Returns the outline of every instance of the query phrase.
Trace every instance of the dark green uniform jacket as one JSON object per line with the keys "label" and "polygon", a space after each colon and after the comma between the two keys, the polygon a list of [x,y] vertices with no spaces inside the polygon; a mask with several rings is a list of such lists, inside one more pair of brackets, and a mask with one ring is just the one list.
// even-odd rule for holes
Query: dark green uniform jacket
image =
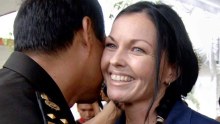
{"label": "dark green uniform jacket", "polygon": [[19,52],[14,52],[9,58],[3,67],[0,71],[0,124],[60,124],[75,124],[74,119],[69,107],[64,98],[60,90],[56,84],[46,71],[34,61],[30,58],[24,54]]}

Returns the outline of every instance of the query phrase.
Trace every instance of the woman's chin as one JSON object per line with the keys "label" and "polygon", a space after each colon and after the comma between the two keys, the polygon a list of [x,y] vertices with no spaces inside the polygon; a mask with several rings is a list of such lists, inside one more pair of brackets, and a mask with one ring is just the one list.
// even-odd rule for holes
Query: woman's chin
{"label": "woman's chin", "polygon": [[114,93],[110,94],[109,93],[109,98],[114,101],[121,102],[122,102],[122,98],[123,98],[120,94]]}

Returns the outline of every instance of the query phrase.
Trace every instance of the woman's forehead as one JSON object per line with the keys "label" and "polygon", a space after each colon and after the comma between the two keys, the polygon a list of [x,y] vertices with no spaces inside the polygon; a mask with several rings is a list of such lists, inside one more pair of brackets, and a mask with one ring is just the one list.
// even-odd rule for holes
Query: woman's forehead
{"label": "woman's forehead", "polygon": [[133,13],[131,14],[126,14],[122,15],[116,19],[113,25],[112,29],[110,33],[111,36],[118,40],[123,39],[123,40],[130,39],[142,39],[147,41],[152,42],[151,44],[156,41],[157,37],[156,39],[157,33],[156,28],[150,17],[146,16],[146,14],[144,13]]}

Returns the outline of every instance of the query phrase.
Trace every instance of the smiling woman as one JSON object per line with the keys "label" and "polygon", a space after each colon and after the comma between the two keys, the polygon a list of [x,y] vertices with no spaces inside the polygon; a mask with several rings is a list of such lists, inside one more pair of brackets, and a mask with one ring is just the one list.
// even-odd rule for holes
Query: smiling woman
{"label": "smiling woman", "polygon": [[198,113],[189,108],[183,98],[189,93],[196,82],[199,70],[197,57],[194,51],[184,25],[178,14],[169,6],[165,4],[156,4],[145,1],[133,4],[122,10],[117,16],[113,23],[111,31],[105,42],[105,47],[102,58],[101,67],[107,87],[108,97],[117,103],[123,103],[126,119],[118,122],[121,124],[161,124],[165,123],[170,124],[193,124],[197,123],[202,124],[218,124],[215,120]]}
{"label": "smiling woman", "polygon": [[[146,19],[145,15],[137,13],[130,16],[124,15],[120,18],[116,19],[113,25],[112,30],[105,43],[105,48],[102,61],[102,66],[104,70],[108,70],[104,73],[108,86],[108,95],[112,97],[110,98],[117,101],[119,100],[122,101],[126,100],[127,101],[131,101],[140,99],[142,97],[141,94],[150,94],[151,90],[146,89],[153,89],[152,83],[149,83],[153,80],[149,80],[155,74],[150,70],[154,70],[155,52],[154,50],[156,46],[155,41],[156,41],[155,36],[156,32],[155,27],[151,21]],[[127,27],[131,24],[133,22],[132,26]],[[141,21],[145,20],[147,21]]]}

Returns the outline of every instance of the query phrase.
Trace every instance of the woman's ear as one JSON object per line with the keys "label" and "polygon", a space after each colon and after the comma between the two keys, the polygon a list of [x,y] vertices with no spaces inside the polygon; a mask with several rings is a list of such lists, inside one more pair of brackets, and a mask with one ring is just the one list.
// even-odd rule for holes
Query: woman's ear
{"label": "woman's ear", "polygon": [[179,74],[179,70],[177,65],[175,64],[173,64],[169,63],[169,61],[167,57],[167,53],[165,51],[164,53],[163,51],[162,56],[160,64],[160,75],[161,83],[166,85],[167,86],[168,86],[174,81],[178,78]]}
{"label": "woman's ear", "polygon": [[165,76],[165,81],[163,82],[167,85],[169,85],[178,78],[178,70],[176,66],[177,65],[166,65],[169,67],[166,68],[166,72],[164,76]]}

